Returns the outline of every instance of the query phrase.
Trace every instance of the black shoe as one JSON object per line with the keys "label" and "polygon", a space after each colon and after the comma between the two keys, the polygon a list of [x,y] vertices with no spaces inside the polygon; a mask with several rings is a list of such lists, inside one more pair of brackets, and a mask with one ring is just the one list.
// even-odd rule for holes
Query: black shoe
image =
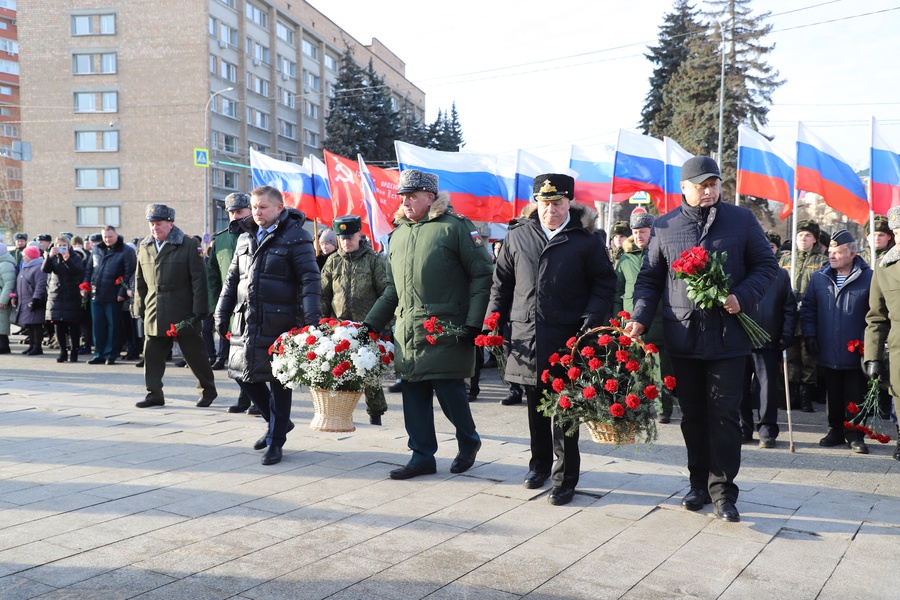
{"label": "black shoe", "polygon": [[133,353],[129,353],[125,355],[124,360],[129,360],[127,361],[136,360],[140,358],[140,354]]}
{"label": "black shoe", "polygon": [[894,460],[900,461],[900,441],[898,441],[897,445],[892,455],[892,456]]}
{"label": "black shoe", "polygon": [[196,404],[197,407],[207,407],[211,405],[217,396],[213,396],[209,397],[203,397],[198,400]]}
{"label": "black shoe", "polygon": [[250,407],[250,405],[234,404],[228,408],[228,413],[242,413],[247,411]]}
{"label": "black shoe", "polygon": [[855,440],[850,443],[850,447],[855,453],[864,454],[869,454],[869,450],[867,444],[862,440]]}
{"label": "black shoe", "polygon": [[828,434],[819,441],[819,445],[823,447],[827,447],[846,446],[847,442],[845,438],[844,433],[835,429],[829,429]]}
{"label": "black shoe", "polygon": [[[267,447],[267,434],[257,440],[254,444],[253,449],[256,450],[261,450]],[[293,422],[290,421],[286,430],[286,434],[293,430],[295,426]]]}
{"label": "black shoe", "polygon": [[25,353],[25,354],[33,356],[39,355],[43,355],[43,352],[42,347],[38,346]]}
{"label": "black shoe", "polygon": [[402,388],[402,384],[399,380],[393,384],[387,387],[389,393],[397,393],[401,392]]}
{"label": "black shoe", "polygon": [[714,512],[717,519],[728,522],[740,522],[740,516],[733,501],[726,499],[720,499],[715,502]]}
{"label": "black shoe", "polygon": [[78,357],[79,355],[77,351],[74,350],[70,352],[69,362],[78,362]]}
{"label": "black shoe", "polygon": [[659,415],[657,418],[657,422],[661,424],[669,424],[671,421],[671,416],[669,415]]}
{"label": "black shoe", "polygon": [[225,361],[223,360],[217,360],[211,364],[211,369],[215,371],[220,370],[224,370],[225,368]]}
{"label": "black shoe", "polygon": [[510,390],[504,399],[501,400],[501,404],[507,406],[514,405],[522,403],[522,395],[512,390]]}
{"label": "black shoe", "polygon": [[247,414],[253,416],[261,416],[261,412],[259,408],[255,405],[251,405],[247,411]]}
{"label": "black shoe", "polygon": [[389,475],[391,479],[398,480],[404,480],[423,475],[434,474],[436,473],[436,466],[431,466],[417,465],[410,463],[402,467],[391,471]]}
{"label": "black shoe", "polygon": [[690,511],[697,511],[702,509],[704,505],[709,504],[712,502],[711,498],[707,490],[698,488],[691,488],[682,501],[682,507]]}
{"label": "black shoe", "polygon": [[157,406],[164,406],[165,403],[164,400],[154,400],[146,399],[136,403],[135,406],[139,408],[145,408]]}
{"label": "black shoe", "polygon": [[369,419],[370,424],[380,426],[382,425],[382,420],[381,415],[371,415],[370,414]]}
{"label": "black shoe", "polygon": [[555,486],[552,489],[549,495],[548,500],[551,505],[561,506],[570,503],[574,496],[575,491],[574,488],[566,488]]}
{"label": "black shoe", "polygon": [[144,366],[144,361],[143,359],[136,363],[135,366],[137,368],[143,368]]}
{"label": "black shoe", "polygon": [[276,464],[281,461],[283,456],[282,449],[279,447],[272,446],[265,452],[261,460],[261,464],[266,465],[271,465]]}
{"label": "black shoe", "polygon": [[68,359],[68,354],[66,353],[62,353],[57,357],[56,362],[61,363],[66,362]]}
{"label": "black shoe", "polygon": [[759,447],[763,449],[771,449],[776,447],[776,442],[774,437],[768,437],[760,436]]}
{"label": "black shoe", "polygon": [[103,358],[97,357],[96,357],[86,362],[88,363],[85,364],[95,365],[99,364],[103,364],[106,362]]}
{"label": "black shoe", "polygon": [[477,401],[477,394],[467,394],[467,401],[470,403]]}
{"label": "black shoe", "polygon": [[176,367],[183,368],[181,367],[186,367],[186,361],[185,361],[181,359],[174,361],[173,365]]}
{"label": "black shoe", "polygon": [[742,433],[742,444],[746,444],[755,442],[751,432],[751,434],[746,434]]}
{"label": "black shoe", "polygon": [[529,471],[523,483],[524,487],[528,489],[537,489],[543,487],[550,474],[534,471]]}
{"label": "black shoe", "polygon": [[116,364],[116,360],[114,359],[109,359],[105,361],[106,366],[107,365],[114,365]]}
{"label": "black shoe", "polygon": [[459,452],[451,465],[450,472],[454,474],[457,474],[465,472],[473,466],[478,452],[481,448],[482,444],[480,440],[475,449],[470,453]]}

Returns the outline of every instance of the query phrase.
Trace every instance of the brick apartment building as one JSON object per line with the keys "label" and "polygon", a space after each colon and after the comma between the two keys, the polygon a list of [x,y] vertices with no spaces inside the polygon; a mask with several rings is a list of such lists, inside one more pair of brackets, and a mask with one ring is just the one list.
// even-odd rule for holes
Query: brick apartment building
{"label": "brick apartment building", "polygon": [[[189,234],[202,234],[208,218],[210,233],[225,225],[222,201],[228,193],[250,189],[248,146],[278,159],[299,161],[310,153],[321,156],[328,102],[345,48],[350,47],[359,65],[372,64],[391,89],[396,108],[424,117],[424,93],[405,78],[405,64],[376,39],[363,46],[311,5],[301,0],[29,0],[28,10],[20,12],[22,139],[32,144],[32,161],[23,163],[24,225],[29,233],[71,231],[79,235],[95,233],[102,224],[115,224],[126,238],[147,235],[144,205],[160,201],[176,208],[178,225]],[[194,166],[194,148],[209,148],[211,169]],[[208,189],[211,205],[203,202]]]}
{"label": "brick apartment building", "polygon": [[4,241],[4,230],[14,230],[22,224],[22,179],[21,162],[13,158],[12,145],[20,139],[19,82],[16,0],[0,0],[0,241]]}

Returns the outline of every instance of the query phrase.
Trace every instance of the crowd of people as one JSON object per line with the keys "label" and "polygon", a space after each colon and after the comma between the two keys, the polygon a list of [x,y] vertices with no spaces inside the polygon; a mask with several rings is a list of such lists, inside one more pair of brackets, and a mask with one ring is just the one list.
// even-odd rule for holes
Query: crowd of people
{"label": "crowd of people", "polygon": [[[629,313],[625,332],[657,346],[660,352],[659,378],[674,375],[691,486],[681,505],[691,511],[712,503],[717,518],[736,522],[741,444],[757,441],[762,449],[777,448],[779,407],[815,412],[814,403],[825,403],[827,429],[819,445],[869,453],[862,432],[847,425],[866,393],[867,379],[883,382],[879,413],[895,420],[900,361],[887,365],[888,350],[898,344],[890,326],[900,318],[900,302],[889,293],[900,279],[900,248],[893,243],[900,230],[900,206],[874,221],[875,265],[859,254],[859,242],[845,228],[826,235],[813,220],[802,221],[794,238],[783,245],[778,234],[763,231],[751,211],[721,201],[721,174],[715,160],[696,156],[682,166],[682,205],[659,218],[640,208],[613,227],[609,250],[593,209],[576,202],[573,177],[549,172],[534,178],[533,201],[509,226],[507,237],[488,250],[475,225],[452,208],[437,175],[412,169],[400,174],[400,203],[387,254],[377,252],[362,234],[363,221],[353,214],[333,219],[332,227],[311,235],[302,212],[286,206],[281,193],[268,185],[226,197],[230,222],[206,248],[175,225],[176,210],[160,203],[147,206],[148,236],[126,243],[111,225],[86,240],[70,234],[15,235],[15,248],[0,244],[0,354],[8,352],[11,321],[25,334],[25,355],[38,356],[51,338],[62,363],[90,354],[89,365],[115,365],[120,360],[141,360],[147,393],[136,407],[165,406],[164,373],[176,345],[197,381],[198,407],[208,407],[219,395],[213,371],[225,369],[238,385],[238,401],[227,410],[260,414],[268,426],[253,448],[264,451],[262,464],[278,464],[289,432],[292,392],[272,375],[270,348],[280,333],[330,317],[361,322],[363,332],[393,333],[396,366],[411,459],[389,475],[398,481],[437,472],[434,419],[434,397],[454,427],[458,452],[449,470],[459,474],[473,467],[482,444],[469,404],[477,399],[485,355],[474,344],[487,315],[496,313],[506,341],[505,406],[526,402],[532,456],[522,485],[535,490],[552,481],[549,503],[561,506],[572,501],[580,474],[579,440],[537,409],[550,386],[540,374],[569,338],[605,324],[612,315]],[[693,245],[728,253],[724,268],[732,282],[722,306],[701,310],[688,297],[685,282],[675,276],[671,263]],[[370,423],[379,426],[388,407],[382,387],[364,390]],[[454,324],[464,333],[430,341],[422,324],[433,316]],[[742,312],[752,317],[768,334],[769,342],[755,348],[737,321]],[[674,420],[673,395],[658,396],[655,416],[662,425]]]}

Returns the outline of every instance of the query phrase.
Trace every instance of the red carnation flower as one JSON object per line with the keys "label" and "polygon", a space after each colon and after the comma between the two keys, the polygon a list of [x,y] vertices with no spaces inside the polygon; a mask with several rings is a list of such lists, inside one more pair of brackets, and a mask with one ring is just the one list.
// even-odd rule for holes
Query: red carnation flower
{"label": "red carnation flower", "polygon": [[381,357],[381,361],[386,365],[390,365],[392,359],[388,355],[384,355]]}
{"label": "red carnation flower", "polygon": [[588,363],[589,368],[593,371],[595,371],[602,367],[602,361],[597,358],[592,358]]}
{"label": "red carnation flower", "polygon": [[436,341],[434,337],[430,335],[426,335],[426,340],[428,343],[433,345],[436,344]]}
{"label": "red carnation flower", "polygon": [[312,335],[310,335],[305,339],[305,343],[308,345],[313,345],[315,344],[317,340],[316,336]]}
{"label": "red carnation flower", "polygon": [[592,399],[596,397],[596,389],[593,387],[587,387],[582,389],[582,394],[585,399]]}
{"label": "red carnation flower", "polygon": [[[374,341],[378,341],[379,337],[378,333],[373,332],[369,332],[368,334],[371,340]],[[385,337],[386,340],[389,341],[389,338]]]}
{"label": "red carnation flower", "polygon": [[851,414],[857,414],[860,412],[860,408],[855,403],[851,402],[847,405],[847,411]]}
{"label": "red carnation flower", "polygon": [[571,401],[564,395],[559,397],[559,405],[562,409],[566,410],[570,408],[571,406]]}
{"label": "red carnation flower", "polygon": [[612,343],[612,338],[609,334],[604,334],[599,337],[597,341],[598,345],[603,346],[607,346],[611,341]]}
{"label": "red carnation flower", "polygon": [[556,365],[560,360],[560,355],[557,353],[552,353],[549,358],[548,361],[551,366]]}
{"label": "red carnation flower", "polygon": [[559,362],[563,365],[567,365],[571,364],[572,360],[572,359],[571,355],[566,354],[561,357]]}
{"label": "red carnation flower", "polygon": [[225,338],[230,341],[231,337],[231,333],[230,331],[226,333]]}
{"label": "red carnation flower", "polygon": [[676,379],[672,376],[665,376],[663,380],[664,386],[670,391],[675,389],[676,385]]}
{"label": "red carnation flower", "polygon": [[629,353],[625,350],[617,350],[615,354],[617,362],[624,362],[629,361],[630,357]]}
{"label": "red carnation flower", "polygon": [[630,313],[627,313],[629,312],[623,310],[623,311],[618,312],[617,315],[618,316],[626,320],[630,319],[631,317]]}
{"label": "red carnation flower", "polygon": [[581,370],[576,367],[572,367],[568,370],[567,374],[570,380],[574,381],[578,379],[578,378],[581,374]]}
{"label": "red carnation flower", "polygon": [[580,354],[584,357],[586,358],[590,358],[594,356],[595,355],[595,351],[593,347],[590,346],[586,346],[580,350]]}
{"label": "red carnation flower", "polygon": [[316,353],[311,351],[306,354],[306,356],[307,360],[312,361],[316,359],[317,357]]}
{"label": "red carnation flower", "polygon": [[618,342],[620,346],[626,347],[632,344],[632,339],[628,336],[624,335],[620,335],[618,339]]}
{"label": "red carnation flower", "polygon": [[630,372],[635,372],[640,369],[640,365],[638,361],[634,360],[628,360],[625,365],[625,369]]}
{"label": "red carnation flower", "polygon": [[640,401],[637,395],[633,394],[629,394],[625,399],[626,406],[630,409],[635,410],[640,406]]}
{"label": "red carnation flower", "polygon": [[435,323],[436,319],[433,317],[430,319],[426,320],[423,324],[424,329],[430,333],[433,333],[435,329]]}
{"label": "red carnation flower", "polygon": [[645,343],[645,350],[646,352],[651,354],[656,353],[660,352],[659,351],[656,345],[651,343],[647,343],[646,345]]}
{"label": "red carnation flower", "polygon": [[605,383],[604,387],[607,392],[613,393],[618,390],[618,382],[614,379],[608,379]]}
{"label": "red carnation flower", "polygon": [[610,324],[614,327],[620,327],[620,321],[616,319],[610,319]]}
{"label": "red carnation flower", "polygon": [[617,418],[624,416],[625,410],[623,406],[619,403],[613,403],[610,407],[610,413],[612,417]]}
{"label": "red carnation flower", "polygon": [[566,343],[566,347],[570,349],[572,348],[577,340],[577,338],[573,336],[574,337],[569,338]]}
{"label": "red carnation flower", "polygon": [[649,385],[644,388],[644,395],[648,400],[653,400],[658,397],[658,392],[657,388],[653,385]]}
{"label": "red carnation flower", "polygon": [[562,392],[565,387],[565,382],[559,378],[555,378],[552,382],[552,388],[556,393]]}
{"label": "red carnation flower", "polygon": [[542,373],[541,375],[541,379],[542,383],[546,384],[549,382],[550,378],[549,370],[545,369]]}

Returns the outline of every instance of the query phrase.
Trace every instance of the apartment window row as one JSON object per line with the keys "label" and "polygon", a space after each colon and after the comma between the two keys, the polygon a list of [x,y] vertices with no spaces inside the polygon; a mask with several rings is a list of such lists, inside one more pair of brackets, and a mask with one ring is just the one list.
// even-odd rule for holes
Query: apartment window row
{"label": "apartment window row", "polygon": [[19,126],[11,124],[4,123],[0,123],[0,137],[7,138],[19,138],[20,136]]}
{"label": "apartment window row", "polygon": [[321,91],[321,77],[311,72],[312,71],[303,70],[303,84],[312,90],[317,92]]}
{"label": "apartment window row", "polygon": [[289,139],[296,140],[296,124],[287,121],[279,118],[278,123],[278,134]]}
{"label": "apartment window row", "polygon": [[268,29],[268,15],[266,11],[251,3],[247,2],[245,6],[245,14],[247,19],[255,23],[264,29]]}
{"label": "apartment window row", "polygon": [[0,73],[4,73],[14,75],[19,75],[19,63],[15,61],[11,61],[0,59]]}
{"label": "apartment window row", "polygon": [[279,87],[278,90],[278,99],[281,104],[291,109],[295,108],[296,100],[296,94],[293,92],[287,89]]}
{"label": "apartment window row", "polygon": [[251,57],[255,65],[257,65],[261,62],[267,65],[270,65],[270,48],[248,37],[246,40],[246,54]]}
{"label": "apartment window row", "polygon": [[19,53],[19,46],[17,41],[6,38],[0,38],[0,51],[4,51],[11,55],[15,55]]}
{"label": "apartment window row", "polygon": [[91,14],[89,15],[73,15],[71,18],[71,35],[76,36],[99,35],[115,35],[116,31],[116,14]]}
{"label": "apartment window row", "polygon": [[214,131],[212,134],[212,145],[215,150],[233,154],[238,152],[239,142],[236,136],[229,135],[222,132]]}
{"label": "apartment window row", "polygon": [[305,145],[315,148],[319,148],[319,134],[308,129],[304,129],[304,141]]}
{"label": "apartment window row", "polygon": [[74,54],[72,58],[73,70],[73,74],[78,75],[105,74],[115,74],[117,71],[117,55],[114,51],[109,53]]}
{"label": "apartment window row", "polygon": [[339,70],[339,59],[336,57],[326,52],[324,61],[326,67],[329,71],[336,72]]}
{"label": "apartment window row", "polygon": [[247,122],[248,124],[264,130],[269,131],[269,115],[253,107],[247,107]]}
{"label": "apartment window row", "polygon": [[283,41],[284,41],[294,47],[294,28],[280,21],[276,21],[276,36]]}
{"label": "apartment window row", "polygon": [[81,131],[75,132],[75,150],[79,152],[115,152],[119,150],[119,131],[110,131],[92,130],[90,131]]}
{"label": "apartment window row", "polygon": [[230,46],[237,47],[238,41],[238,33],[237,29],[231,27],[221,22],[217,21],[214,17],[210,16],[209,19],[209,34],[218,39],[220,47]]}
{"label": "apartment window row", "polygon": [[219,96],[214,103],[218,106],[218,113],[231,118],[237,119],[237,101],[223,96]]}
{"label": "apartment window row", "polygon": [[92,206],[76,206],[76,222],[78,227],[98,227],[104,225],[120,226],[120,206],[115,206],[96,205]]}
{"label": "apartment window row", "polygon": [[237,72],[237,67],[234,65],[214,55],[210,55],[209,69],[211,73],[215,74],[231,82],[236,82]]}
{"label": "apartment window row", "polygon": [[289,77],[296,79],[297,65],[296,63],[279,54],[277,57],[277,70],[282,73],[283,78]]}
{"label": "apartment window row", "polygon": [[308,117],[312,119],[319,119],[319,106],[307,100],[304,103],[304,114]]}
{"label": "apartment window row", "polygon": [[305,38],[302,41],[302,51],[304,55],[317,62],[318,62],[318,45],[314,42]]}
{"label": "apartment window row", "polygon": [[76,189],[119,189],[119,168],[76,168]]}
{"label": "apartment window row", "polygon": [[74,92],[74,109],[76,113],[84,113],[101,112],[106,113],[117,112],[117,92],[112,91],[108,92]]}
{"label": "apartment window row", "polygon": [[267,98],[269,97],[269,81],[260,77],[253,73],[247,71],[246,78],[247,89],[250,90]]}
{"label": "apartment window row", "polygon": [[239,189],[239,174],[235,172],[218,169],[213,169],[211,175],[212,185],[216,187],[235,190]]}

